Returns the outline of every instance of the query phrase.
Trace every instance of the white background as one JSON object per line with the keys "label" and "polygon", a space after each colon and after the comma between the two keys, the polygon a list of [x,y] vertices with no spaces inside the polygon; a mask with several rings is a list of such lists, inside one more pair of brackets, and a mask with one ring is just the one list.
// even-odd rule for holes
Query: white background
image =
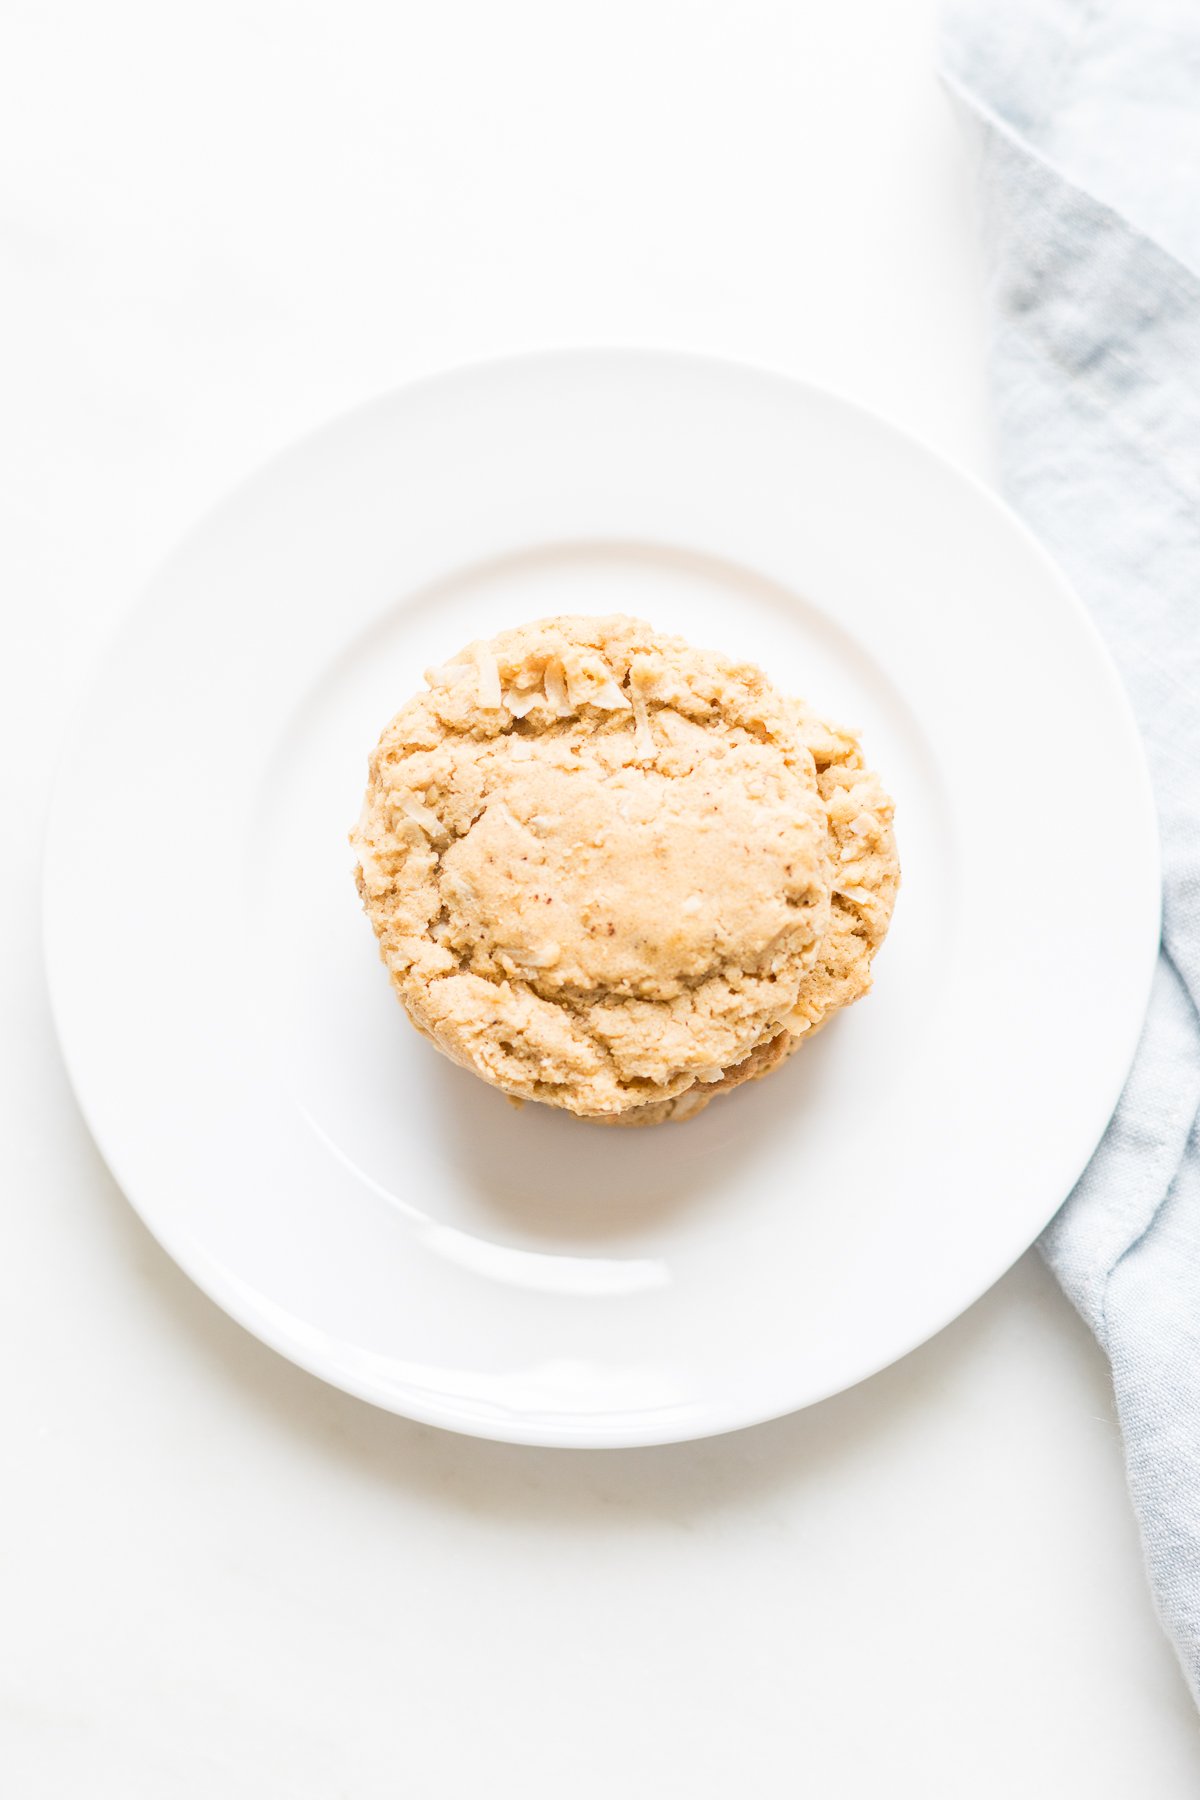
{"label": "white background", "polygon": [[51,1037],[39,967],[37,863],[55,742],[96,647],[175,536],[217,493],[294,433],[383,386],[475,354],[577,341],[641,341],[736,353],[815,377],[865,401],[987,475],[986,321],[968,155],[934,76],[936,0],[671,0],[144,4],[8,3],[0,57],[0,875],[0,1194],[0,1783],[20,1799],[375,1800],[375,1796],[753,1796],[1194,1797],[1200,1773],[1195,1716],[1146,1594],[1103,1360],[1033,1254],[943,1337],[870,1384],[801,1416],[724,1440],[652,1452],[545,1453],[456,1439],[373,1412],[284,1364],[226,1320],[169,1265],[108,1180],[73,1107]]}

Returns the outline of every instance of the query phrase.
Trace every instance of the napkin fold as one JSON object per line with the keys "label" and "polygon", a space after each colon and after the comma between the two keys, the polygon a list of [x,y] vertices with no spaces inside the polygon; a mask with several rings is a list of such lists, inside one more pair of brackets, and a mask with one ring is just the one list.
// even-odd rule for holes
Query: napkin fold
{"label": "napkin fold", "polygon": [[[1040,1242],[1045,1259],[1109,1356],[1133,1499],[1157,1606],[1200,1704],[1200,722],[1200,36],[1200,10],[1188,0],[966,0],[946,18],[942,73],[962,107],[977,154],[994,328],[993,375],[1003,486],[1078,589],[1117,660],[1147,744],[1159,812],[1164,862],[1164,938],[1143,1039],[1120,1105],[1088,1170]],[[1089,780],[1083,767],[1057,771],[1046,800],[1069,806],[1071,782]],[[1072,904],[1086,904],[1089,874],[1084,868]],[[1123,822],[1115,813],[1110,826],[1119,846]]]}

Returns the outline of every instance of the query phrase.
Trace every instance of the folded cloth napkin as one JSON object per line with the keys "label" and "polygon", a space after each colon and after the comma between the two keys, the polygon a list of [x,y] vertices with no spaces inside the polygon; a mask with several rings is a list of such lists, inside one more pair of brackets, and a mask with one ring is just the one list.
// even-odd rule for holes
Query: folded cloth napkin
{"label": "folded cloth napkin", "polygon": [[964,0],[946,20],[943,69],[977,143],[994,321],[994,382],[1004,483],[1010,497],[1079,589],[1117,660],[1145,737],[1157,796],[1164,853],[1164,936],[1151,1004],[1135,1067],[1108,1132],[1083,1178],[1042,1239],[1043,1255],[1110,1358],[1129,1476],[1157,1606],[1200,1703],[1200,716],[1200,33],[1200,7],[1183,0]]}

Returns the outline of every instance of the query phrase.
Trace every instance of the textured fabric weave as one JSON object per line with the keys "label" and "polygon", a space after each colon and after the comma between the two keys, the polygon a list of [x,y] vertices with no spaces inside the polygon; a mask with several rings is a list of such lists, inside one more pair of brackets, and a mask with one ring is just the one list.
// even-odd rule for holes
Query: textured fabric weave
{"label": "textured fabric weave", "polygon": [[995,321],[994,382],[1004,483],[1010,498],[1056,557],[1090,607],[1120,666],[1148,747],[1162,829],[1165,885],[1163,949],[1139,1056],[1115,1117],[1089,1169],[1041,1242],[1047,1261],[1110,1357],[1131,1486],[1158,1608],[1200,1702],[1200,815],[1200,279],[1200,8],[1171,0],[1029,0],[1001,5],[970,2],[948,17],[943,66],[976,144]]}

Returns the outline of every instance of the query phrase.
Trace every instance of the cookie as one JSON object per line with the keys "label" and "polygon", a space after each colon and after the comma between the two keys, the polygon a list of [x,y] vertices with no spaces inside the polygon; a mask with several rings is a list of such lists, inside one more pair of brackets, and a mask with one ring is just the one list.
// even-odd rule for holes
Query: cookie
{"label": "cookie", "polygon": [[429,687],[392,719],[373,755],[363,812],[354,834],[359,888],[395,988],[413,1023],[455,1060],[515,1098],[539,1100],[606,1123],[641,1123],[690,1116],[713,1094],[776,1066],[802,1036],[868,986],[870,957],[885,929],[897,878],[888,804],[851,738],[834,732],[776,691],[759,669],[657,634],[641,621],[619,617],[546,619],[473,646],[427,675]]}
{"label": "cookie", "polygon": [[453,1056],[516,1096],[552,1101],[589,1116],[607,1117],[680,1095],[697,1082],[717,1082],[788,1015],[821,941],[829,910],[826,831],[812,770],[785,704],[757,671],[661,638],[631,620],[548,621],[479,647],[432,675],[434,686],[397,716],[378,748],[359,832],[360,885],[396,986],[414,1022]]}

